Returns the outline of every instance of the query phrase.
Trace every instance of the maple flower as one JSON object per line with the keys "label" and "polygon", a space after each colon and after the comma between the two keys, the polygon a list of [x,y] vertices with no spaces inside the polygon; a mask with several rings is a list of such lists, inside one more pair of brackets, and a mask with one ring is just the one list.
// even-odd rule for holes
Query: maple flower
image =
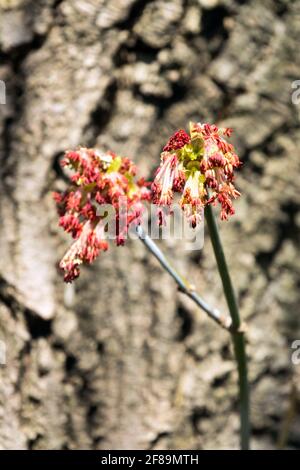
{"label": "maple flower", "polygon": [[80,148],[75,151],[67,151],[61,164],[73,171],[70,181],[70,185],[66,191],[52,193],[56,202],[59,215],[59,225],[74,238],[73,243],[59,264],[60,268],[65,272],[64,277],[65,282],[71,282],[79,276],[82,263],[92,263],[101,251],[106,251],[109,245],[106,239],[108,224],[107,213],[99,215],[101,206],[113,208],[115,227],[115,241],[117,245],[123,245],[128,231],[131,224],[139,224],[143,210],[143,201],[150,199],[150,193],[144,179],[136,180],[136,167],[130,159],[119,156],[111,152],[102,153],[95,149]]}
{"label": "maple flower", "polygon": [[[201,221],[204,208],[207,204],[214,204],[218,202],[221,206],[221,220],[227,220],[229,216],[234,214],[232,200],[240,196],[233,183],[234,179],[234,170],[242,165],[235,151],[233,145],[227,142],[224,137],[230,137],[233,129],[227,128],[219,128],[215,125],[190,122],[190,135],[181,129],[173,134],[161,153],[161,163],[156,172],[154,181],[152,185],[152,194],[153,202],[162,208],[170,207],[176,192],[181,194],[180,204],[192,227],[194,227]],[[160,214],[160,224],[162,219]]]}

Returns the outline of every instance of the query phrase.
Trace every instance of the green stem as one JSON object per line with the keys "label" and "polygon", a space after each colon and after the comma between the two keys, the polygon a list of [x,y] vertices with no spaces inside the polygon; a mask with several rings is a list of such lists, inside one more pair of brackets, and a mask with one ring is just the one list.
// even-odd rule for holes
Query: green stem
{"label": "green stem", "polygon": [[238,369],[239,383],[240,410],[241,428],[241,446],[242,450],[249,450],[250,431],[249,408],[249,389],[247,375],[247,361],[245,347],[245,338],[241,326],[241,320],[238,307],[225,256],[216,221],[210,204],[205,209],[205,214],[211,240],[217,264],[223,287],[224,292],[232,320],[231,333]]}

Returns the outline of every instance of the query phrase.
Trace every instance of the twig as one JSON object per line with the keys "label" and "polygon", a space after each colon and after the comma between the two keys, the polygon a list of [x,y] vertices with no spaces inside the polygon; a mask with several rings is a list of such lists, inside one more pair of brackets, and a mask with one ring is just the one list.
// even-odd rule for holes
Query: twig
{"label": "twig", "polygon": [[186,295],[194,301],[197,305],[199,307],[206,312],[208,316],[225,329],[230,331],[231,325],[231,319],[221,314],[218,309],[211,308],[195,291],[191,285],[178,274],[170,264],[164,255],[153,240],[148,236],[140,225],[136,227],[136,231],[139,238],[150,252],[154,255],[161,265],[170,275],[174,279],[178,286],[180,291]]}
{"label": "twig", "polygon": [[226,298],[232,321],[231,332],[235,355],[238,367],[239,383],[240,408],[241,430],[241,448],[245,450],[249,449],[250,432],[249,405],[249,388],[247,374],[247,360],[245,348],[245,338],[238,307],[226,260],[216,221],[213,212],[211,205],[205,207],[205,214],[207,223],[214,252],[223,286],[224,293]]}

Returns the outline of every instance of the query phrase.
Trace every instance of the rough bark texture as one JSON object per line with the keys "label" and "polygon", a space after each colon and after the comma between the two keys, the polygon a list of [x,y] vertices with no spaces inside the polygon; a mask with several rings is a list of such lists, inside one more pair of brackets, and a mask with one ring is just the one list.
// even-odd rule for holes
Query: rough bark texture
{"label": "rough bark texture", "polygon": [[[300,447],[299,380],[300,366],[291,366],[291,341],[300,338],[299,303],[300,266],[298,256],[300,216],[299,106],[291,104],[291,83],[299,78],[300,1],[283,0],[245,1],[231,0],[0,0],[0,77],[7,85],[7,105],[0,105],[0,218],[0,339],[7,345],[7,364],[0,368],[0,447],[4,449],[76,448],[101,449],[238,448],[237,378],[229,337],[184,298],[138,241],[104,254],[90,269],[83,269],[81,278],[71,286],[64,285],[56,267],[69,242],[59,229],[50,190],[65,187],[64,176],[59,169],[59,158],[64,150],[78,145],[110,147],[137,160],[145,174],[151,175],[163,143],[176,128],[185,127],[190,119],[225,123],[235,128],[235,142],[245,164],[237,182],[244,195],[236,205],[237,216],[221,228],[243,316],[249,325],[248,342],[252,399],[253,446],[257,448]],[[166,241],[163,247],[209,302],[225,310],[225,305],[208,237],[203,251],[186,252],[183,242]]]}

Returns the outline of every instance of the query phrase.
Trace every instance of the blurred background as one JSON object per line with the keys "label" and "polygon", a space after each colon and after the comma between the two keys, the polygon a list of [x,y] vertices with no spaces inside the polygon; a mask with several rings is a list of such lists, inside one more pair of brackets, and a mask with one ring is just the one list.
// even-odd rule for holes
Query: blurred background
{"label": "blurred background", "polygon": [[[151,177],[166,139],[178,128],[187,127],[190,119],[234,127],[233,141],[244,164],[236,182],[243,195],[236,204],[236,216],[220,226],[243,317],[248,324],[248,347],[252,400],[253,447],[259,449],[300,448],[300,365],[292,363],[292,342],[300,339],[300,267],[299,258],[300,194],[299,125],[300,97],[293,99],[292,83],[300,78],[300,1],[282,0],[0,0],[0,77],[6,88],[6,104],[0,104],[0,338],[6,349],[5,364],[0,365],[0,449],[237,449],[239,424],[235,366],[229,337],[176,291],[176,286],[137,240],[103,254],[91,267],[82,269],[80,280],[65,286],[56,265],[71,242],[59,227],[51,192],[67,186],[59,162],[64,150],[81,145],[113,150],[136,160],[141,174]],[[208,302],[226,312],[225,304],[208,235],[202,251],[186,251],[184,241],[164,240],[162,246],[178,270],[184,273]]]}

